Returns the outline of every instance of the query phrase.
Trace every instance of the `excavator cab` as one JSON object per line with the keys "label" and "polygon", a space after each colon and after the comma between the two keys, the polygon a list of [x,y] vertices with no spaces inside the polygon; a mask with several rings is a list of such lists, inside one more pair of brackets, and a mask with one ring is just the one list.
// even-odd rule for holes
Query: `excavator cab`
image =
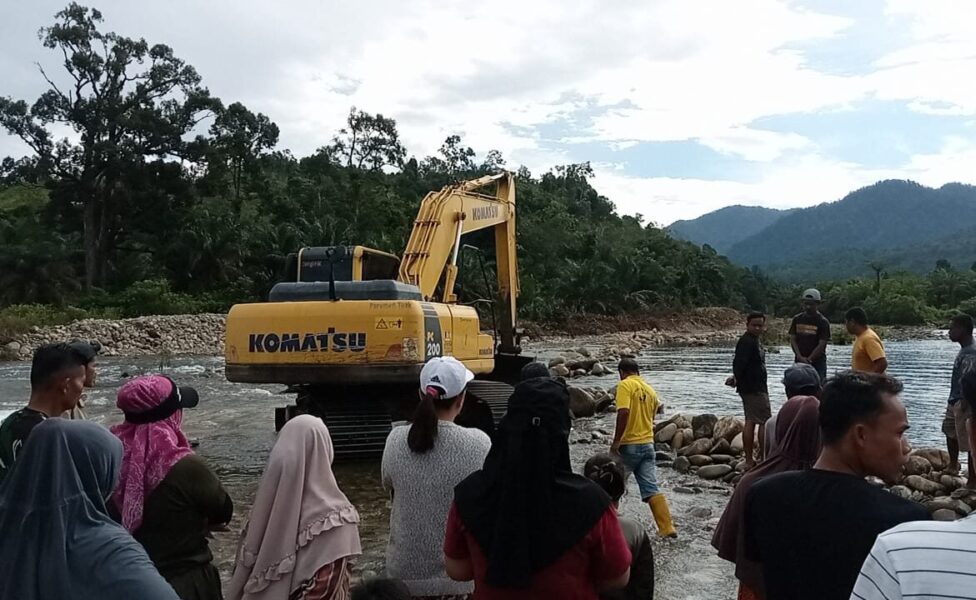
{"label": "excavator cab", "polygon": [[395,255],[363,246],[347,246],[306,247],[288,255],[284,279],[285,282],[328,282],[331,277],[338,281],[396,280],[401,260]]}

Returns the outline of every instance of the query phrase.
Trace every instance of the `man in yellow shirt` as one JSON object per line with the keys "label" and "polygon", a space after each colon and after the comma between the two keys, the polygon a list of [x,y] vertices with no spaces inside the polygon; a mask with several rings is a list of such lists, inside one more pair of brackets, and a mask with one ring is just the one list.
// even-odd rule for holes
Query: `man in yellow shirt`
{"label": "man in yellow shirt", "polygon": [[676,537],[677,533],[674,528],[665,496],[659,491],[656,475],[656,455],[654,444],[653,419],[660,405],[657,395],[653,388],[641,379],[635,359],[623,358],[617,367],[621,381],[616,390],[617,421],[611,452],[620,457],[627,471],[633,473],[637,481],[642,500],[648,503],[661,537]]}
{"label": "man in yellow shirt", "polygon": [[852,370],[882,374],[886,371],[888,364],[883,344],[876,332],[869,327],[866,313],[863,308],[857,307],[848,310],[845,316],[847,331],[856,337],[852,350],[852,359],[851,366]]}

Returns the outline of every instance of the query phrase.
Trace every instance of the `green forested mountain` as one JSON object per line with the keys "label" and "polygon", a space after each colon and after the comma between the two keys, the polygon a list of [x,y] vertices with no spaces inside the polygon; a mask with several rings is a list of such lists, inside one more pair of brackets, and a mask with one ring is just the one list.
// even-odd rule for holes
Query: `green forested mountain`
{"label": "green forested mountain", "polygon": [[935,190],[910,181],[888,180],[854,191],[841,200],[795,211],[785,216],[758,233],[733,245],[728,252],[729,258],[741,265],[757,266],[768,274],[787,280],[839,278],[863,275],[871,271],[870,263],[881,263],[891,270],[906,269],[921,273],[930,271],[937,261],[946,258],[944,240],[952,238],[953,258],[967,266],[976,260],[976,254],[968,255],[964,232],[976,228],[976,186],[949,183]]}
{"label": "green forested mountain", "polygon": [[[234,302],[262,299],[281,273],[285,254],[307,245],[362,244],[398,253],[402,250],[423,195],[446,184],[506,168],[504,157],[492,150],[482,160],[456,136],[448,137],[435,157],[410,157],[391,118],[353,109],[335,137],[310,156],[296,157],[278,147],[278,129],[270,117],[212,96],[199,74],[165,45],[102,32],[100,12],[72,4],[41,34],[43,45],[67,57],[64,73],[48,73],[53,81],[82,82],[52,87],[35,101],[0,97],[0,128],[23,139],[34,151],[29,157],[4,159],[0,166],[0,305],[39,303],[79,307],[91,314],[141,314],[224,309]],[[616,213],[613,203],[591,186],[592,171],[586,163],[559,167],[536,177],[523,168],[517,170],[518,234],[523,316],[541,319],[563,318],[581,311],[611,313],[635,309],[711,305],[762,306],[767,291],[764,279],[699,246],[670,238],[665,231]],[[468,298],[488,295],[477,254],[464,253],[459,280]],[[491,234],[464,238],[491,256]],[[67,127],[77,133],[69,140],[54,137]]]}
{"label": "green forested mountain", "polygon": [[703,245],[707,244],[721,254],[727,253],[733,245],[756,234],[791,212],[763,207],[735,205],[720,209],[694,219],[677,221],[668,226],[667,230],[674,237]]}

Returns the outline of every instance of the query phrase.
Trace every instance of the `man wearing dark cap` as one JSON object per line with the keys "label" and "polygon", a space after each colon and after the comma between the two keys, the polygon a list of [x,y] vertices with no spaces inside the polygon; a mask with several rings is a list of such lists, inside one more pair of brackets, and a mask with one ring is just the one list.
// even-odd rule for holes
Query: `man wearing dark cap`
{"label": "man wearing dark cap", "polygon": [[805,363],[813,365],[822,380],[826,380],[827,370],[826,348],[831,336],[829,321],[818,311],[822,299],[820,293],[817,289],[811,288],[804,291],[801,300],[804,311],[793,317],[789,332],[792,348],[794,352],[796,363]]}
{"label": "man wearing dark cap", "polygon": [[[819,399],[822,387],[822,382],[819,375],[812,365],[801,363],[797,363],[786,369],[782,382],[784,386],[787,400],[796,397],[811,396]],[[778,446],[778,441],[775,434],[778,412],[765,422],[765,438],[764,457],[769,457]]]}

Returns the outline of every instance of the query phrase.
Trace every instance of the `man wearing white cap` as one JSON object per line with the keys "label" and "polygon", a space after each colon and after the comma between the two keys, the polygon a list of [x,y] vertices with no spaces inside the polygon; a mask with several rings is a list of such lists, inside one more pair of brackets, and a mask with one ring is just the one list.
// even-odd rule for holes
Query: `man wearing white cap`
{"label": "man wearing white cap", "polygon": [[822,299],[820,293],[817,289],[811,288],[804,291],[801,299],[804,310],[793,318],[789,332],[791,343],[795,356],[795,362],[810,364],[816,369],[822,381],[826,380],[827,370],[826,347],[831,337],[829,321],[818,311]]}

